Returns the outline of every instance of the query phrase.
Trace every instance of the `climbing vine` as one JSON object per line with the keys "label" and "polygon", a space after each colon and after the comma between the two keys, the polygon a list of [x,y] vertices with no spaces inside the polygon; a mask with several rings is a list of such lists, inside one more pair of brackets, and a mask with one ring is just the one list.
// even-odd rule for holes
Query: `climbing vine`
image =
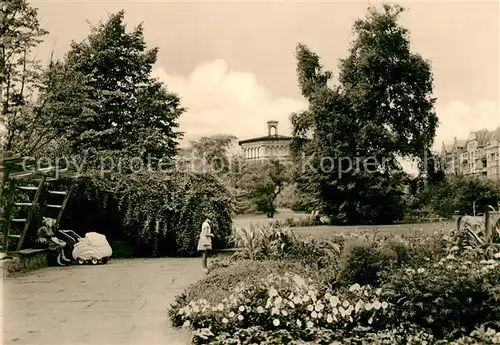
{"label": "climbing vine", "polygon": [[[185,172],[159,172],[148,171],[126,175],[110,174],[103,175],[96,171],[91,171],[77,181],[74,202],[69,206],[67,222],[78,228],[78,224],[86,224],[94,230],[103,233],[112,238],[126,239],[134,242],[141,254],[149,256],[189,256],[195,253],[201,224],[206,217],[212,220],[212,229],[215,235],[214,248],[225,246],[231,230],[232,206],[230,192],[211,175]],[[88,221],[92,217],[99,219],[102,223]],[[82,208],[87,211],[82,213]]]}

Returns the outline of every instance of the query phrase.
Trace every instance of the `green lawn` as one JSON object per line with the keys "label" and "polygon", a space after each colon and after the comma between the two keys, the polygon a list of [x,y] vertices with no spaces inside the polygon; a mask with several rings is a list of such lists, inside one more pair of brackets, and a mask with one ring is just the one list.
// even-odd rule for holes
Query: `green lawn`
{"label": "green lawn", "polygon": [[[411,224],[400,224],[364,226],[322,226],[300,227],[293,228],[296,234],[303,236],[328,237],[329,235],[350,232],[356,232],[360,233],[369,232],[376,232],[392,234],[409,234],[419,232],[430,234],[437,230],[449,230],[453,229],[457,226],[454,221],[445,221],[441,222],[434,222]],[[264,215],[243,215],[236,217],[233,221],[233,226],[244,227],[248,226],[252,223],[257,223],[266,224],[278,220],[282,221],[289,218],[305,217],[309,214],[302,213],[298,213],[288,210],[281,210],[276,214],[274,218],[269,219]]]}
{"label": "green lawn", "polygon": [[367,226],[323,226],[301,227],[293,228],[295,233],[301,236],[327,237],[330,235],[344,233],[361,233],[370,232],[372,233],[377,232],[385,234],[410,234],[419,232],[423,232],[425,234],[431,234],[438,230],[449,230],[454,229],[455,225],[451,220],[446,222],[437,222],[413,224],[402,224]]}

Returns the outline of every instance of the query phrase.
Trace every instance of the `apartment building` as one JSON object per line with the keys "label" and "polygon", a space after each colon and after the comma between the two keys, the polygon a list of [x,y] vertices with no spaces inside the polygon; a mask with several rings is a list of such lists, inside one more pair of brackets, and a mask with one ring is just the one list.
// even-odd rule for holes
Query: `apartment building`
{"label": "apartment building", "polygon": [[444,165],[445,172],[449,174],[459,174],[479,176],[494,180],[500,181],[500,127],[490,132],[485,129],[470,133],[469,138],[458,140],[456,137],[453,142],[448,144],[442,143],[441,155],[441,159]]}

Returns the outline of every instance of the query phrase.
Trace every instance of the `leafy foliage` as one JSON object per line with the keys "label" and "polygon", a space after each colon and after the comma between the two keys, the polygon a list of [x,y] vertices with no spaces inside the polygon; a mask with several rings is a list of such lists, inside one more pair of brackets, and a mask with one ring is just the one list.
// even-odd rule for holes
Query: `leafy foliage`
{"label": "leafy foliage", "polygon": [[[214,270],[207,278],[195,284],[179,297],[169,311],[169,316],[175,326],[183,326],[193,329],[193,344],[253,344],[256,340],[276,345],[282,342],[293,344],[391,344],[396,343],[415,344],[458,344],[493,343],[499,336],[498,320],[500,311],[498,301],[500,281],[500,260],[481,261],[445,255],[442,247],[450,244],[443,236],[441,242],[431,237],[410,239],[396,236],[396,240],[381,236],[357,236],[346,234],[336,242],[342,248],[341,277],[350,277],[355,279],[339,279],[335,285],[325,284],[324,271],[318,274],[317,268],[291,257],[283,257],[278,261],[235,261],[228,266]],[[352,282],[365,279],[374,267],[377,279],[372,279],[376,286]],[[300,245],[301,240],[296,238],[293,248]],[[431,247],[434,242],[440,242],[435,248]]]}
{"label": "leafy foliage", "polygon": [[79,179],[76,194],[78,198],[68,206],[68,212],[63,224],[81,232],[92,230],[105,234],[113,240],[129,239],[136,243],[139,254],[150,256],[163,256],[192,255],[196,253],[196,247],[202,222],[207,218],[212,219],[212,230],[215,236],[213,242],[214,248],[225,246],[231,231],[231,201],[225,188],[212,176],[205,174],[173,172],[145,172],[125,175],[109,174],[103,176],[98,172],[87,177]]}
{"label": "leafy foliage", "polygon": [[500,199],[500,185],[494,181],[468,176],[457,175],[448,177],[441,183],[433,185],[430,184],[417,194],[413,205],[409,205],[413,209],[421,209],[425,207],[429,208],[439,215],[445,217],[450,217],[453,213],[457,212],[462,215],[472,214],[474,203],[476,208],[476,213],[483,213],[487,210],[489,205],[496,206]]}
{"label": "leafy foliage", "polygon": [[182,134],[176,131],[178,118],[184,111],[177,96],[167,91],[164,85],[150,76],[153,64],[157,61],[158,48],[147,50],[144,38],[144,30],[141,24],[128,33],[124,21],[124,11],[112,15],[106,22],[91,28],[91,32],[85,41],[72,43],[71,48],[63,62],[51,66],[57,70],[63,70],[84,82],[79,91],[85,101],[75,104],[71,102],[72,93],[60,93],[58,98],[51,94],[51,90],[47,90],[47,98],[57,98],[65,116],[60,116],[57,126],[65,129],[64,134],[70,146],[75,153],[90,149],[96,152],[113,151],[115,159],[127,157],[138,157],[156,164],[163,158],[172,159],[177,152],[178,141]]}
{"label": "leafy foliage", "polygon": [[[33,97],[37,87],[41,69],[37,60],[33,56],[34,49],[41,43],[43,38],[48,32],[42,28],[39,22],[37,9],[33,8],[24,0],[15,0],[11,1],[3,1],[0,6],[0,99],[1,104],[0,124],[5,126],[4,139],[0,142],[5,150],[23,151],[27,141],[19,139],[28,133],[33,136],[36,128],[34,121],[40,116],[33,110],[34,103]],[[4,128],[0,128],[1,133]]]}
{"label": "leafy foliage", "polygon": [[[294,138],[293,147],[296,158],[302,165],[306,164],[308,168],[298,174],[297,181],[300,188],[315,199],[314,207],[333,217],[335,221],[345,223],[386,223],[403,218],[402,182],[405,177],[396,161],[398,156],[422,157],[432,143],[438,119],[433,111],[432,76],[429,63],[410,50],[407,30],[396,23],[403,8],[385,5],[382,12],[370,7],[367,17],[354,23],[356,38],[352,43],[349,56],[340,63],[339,84],[333,87],[327,85],[333,74],[324,70],[317,55],[300,43],[297,48],[297,73],[302,94],[309,101],[309,110],[292,115],[292,121]],[[303,153],[306,160],[299,156]]]}
{"label": "leafy foliage", "polygon": [[240,175],[240,179],[238,182],[239,187],[246,191],[248,196],[256,206],[256,210],[265,213],[269,218],[273,217],[276,210],[275,200],[284,187],[288,179],[288,175],[286,171],[286,166],[278,160],[271,160],[273,161],[263,160],[265,161],[247,163],[242,167],[243,171]]}

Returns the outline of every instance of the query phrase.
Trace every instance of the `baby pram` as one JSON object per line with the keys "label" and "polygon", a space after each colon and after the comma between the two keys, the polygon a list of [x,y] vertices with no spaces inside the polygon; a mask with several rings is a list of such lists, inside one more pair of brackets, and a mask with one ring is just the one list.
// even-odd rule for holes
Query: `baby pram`
{"label": "baby pram", "polygon": [[107,263],[112,254],[112,249],[104,235],[94,232],[87,233],[83,239],[80,235],[71,230],[59,230],[59,233],[65,238],[66,242],[70,244],[71,256],[80,264],[91,263],[95,265]]}

